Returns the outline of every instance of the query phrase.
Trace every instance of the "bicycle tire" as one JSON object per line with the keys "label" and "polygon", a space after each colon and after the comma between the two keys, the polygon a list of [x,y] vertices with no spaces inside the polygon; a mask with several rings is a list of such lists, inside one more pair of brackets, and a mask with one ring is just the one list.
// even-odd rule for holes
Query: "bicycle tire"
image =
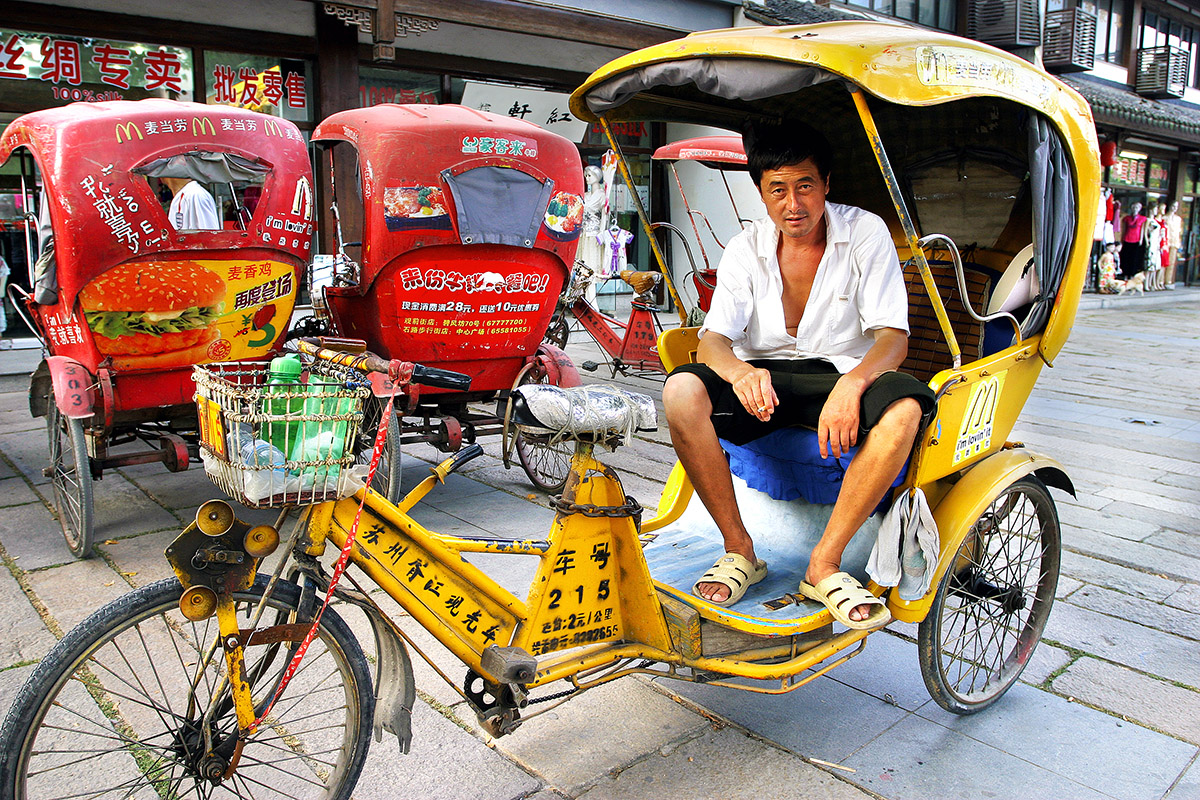
{"label": "bicycle tire", "polygon": [[[388,435],[375,476],[370,487],[394,505],[401,499],[402,463],[401,439],[401,420],[398,409],[394,407],[393,412],[388,421]],[[379,425],[388,400],[371,395],[364,402],[364,422],[360,432],[359,463],[369,463]]]}
{"label": "bicycle tire", "polygon": [[933,604],[918,629],[918,653],[922,676],[931,696],[940,707],[957,715],[973,714],[993,704],[1013,685],[1029,662],[1044,629],[1053,604],[1061,560],[1060,526],[1054,502],[1044,484],[1032,475],[1009,484],[982,513],[958,549],[954,561],[941,580]]}
{"label": "bicycle tire", "polygon": [[[201,729],[205,709],[212,704],[216,678],[224,673],[224,654],[218,647],[209,660],[201,657],[218,635],[215,617],[193,624],[177,610],[183,587],[172,577],[135,590],[102,607],[69,632],[37,666],[19,692],[0,730],[0,751],[6,754],[0,769],[0,796],[21,800],[79,796],[94,797],[251,798],[288,797],[338,800],[349,797],[367,756],[374,706],[369,670],[361,648],[345,622],[330,608],[323,614],[318,631],[296,675],[262,726],[246,742],[234,774],[214,783],[213,772],[226,765],[236,743],[237,725],[228,688],[218,694],[211,725],[214,759],[206,759]],[[296,646],[296,641],[245,647],[246,673],[258,714],[263,710]],[[295,621],[301,592],[293,583],[279,581],[260,625]],[[243,624],[266,588],[261,577],[251,590],[234,593]]]}
{"label": "bicycle tire", "polygon": [[92,473],[83,426],[80,420],[64,416],[59,409],[52,390],[48,399],[46,422],[51,473],[50,475],[55,501],[55,509],[66,543],[73,554],[80,559],[92,556],[94,540],[94,503]]}

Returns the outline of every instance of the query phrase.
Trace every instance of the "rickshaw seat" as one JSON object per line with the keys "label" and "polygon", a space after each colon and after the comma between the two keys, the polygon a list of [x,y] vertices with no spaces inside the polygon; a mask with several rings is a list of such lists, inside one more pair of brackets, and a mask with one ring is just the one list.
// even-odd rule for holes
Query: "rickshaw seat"
{"label": "rickshaw seat", "polygon": [[[938,372],[953,366],[950,351],[937,320],[934,310],[915,263],[911,259],[904,264],[904,272],[909,298],[909,332],[907,357],[899,368],[926,383]],[[962,301],[953,265],[946,262],[930,261],[929,266],[960,348],[963,364],[969,363],[983,356],[983,325],[969,315]],[[976,265],[963,264],[969,298],[972,307],[979,313],[986,307],[993,278],[987,270]]]}

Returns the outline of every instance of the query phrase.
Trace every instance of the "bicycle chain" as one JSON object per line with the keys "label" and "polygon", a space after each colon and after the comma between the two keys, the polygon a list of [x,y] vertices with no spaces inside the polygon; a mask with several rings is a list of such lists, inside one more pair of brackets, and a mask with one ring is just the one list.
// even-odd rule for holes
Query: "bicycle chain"
{"label": "bicycle chain", "polygon": [[641,517],[644,509],[632,496],[626,495],[624,504],[620,506],[601,506],[594,504],[569,503],[562,500],[561,496],[552,497],[549,501],[549,505],[557,511],[566,514],[580,514],[590,517],[609,517],[614,518],[633,517],[636,525],[640,528]]}

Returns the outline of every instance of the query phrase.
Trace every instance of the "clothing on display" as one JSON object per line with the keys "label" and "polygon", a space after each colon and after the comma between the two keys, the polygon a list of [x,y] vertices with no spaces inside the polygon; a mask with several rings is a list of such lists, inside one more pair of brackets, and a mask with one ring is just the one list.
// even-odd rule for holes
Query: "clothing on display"
{"label": "clothing on display", "polygon": [[627,268],[626,245],[634,238],[632,233],[618,227],[614,224],[596,236],[600,244],[604,256],[601,261],[600,268],[596,273],[599,279],[606,280],[615,276]]}

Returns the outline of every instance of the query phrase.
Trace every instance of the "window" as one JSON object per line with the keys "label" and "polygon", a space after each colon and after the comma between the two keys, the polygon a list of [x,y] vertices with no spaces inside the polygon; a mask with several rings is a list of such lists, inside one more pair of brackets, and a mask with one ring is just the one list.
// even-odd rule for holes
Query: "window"
{"label": "window", "polygon": [[916,23],[928,27],[954,32],[957,26],[957,0],[844,0],[848,5],[862,8],[877,13]]}
{"label": "window", "polygon": [[[1117,64],[1124,64],[1122,53],[1122,40],[1124,33],[1125,0],[1080,0],[1079,6],[1096,15],[1097,19],[1095,54],[1097,59]],[[1064,0],[1059,0],[1059,7],[1063,5]]]}
{"label": "window", "polygon": [[1200,52],[1200,32],[1197,28],[1157,13],[1146,11],[1143,16],[1139,48],[1168,46],[1180,49],[1188,54],[1188,86],[1195,87],[1200,86],[1200,74],[1197,63]]}

